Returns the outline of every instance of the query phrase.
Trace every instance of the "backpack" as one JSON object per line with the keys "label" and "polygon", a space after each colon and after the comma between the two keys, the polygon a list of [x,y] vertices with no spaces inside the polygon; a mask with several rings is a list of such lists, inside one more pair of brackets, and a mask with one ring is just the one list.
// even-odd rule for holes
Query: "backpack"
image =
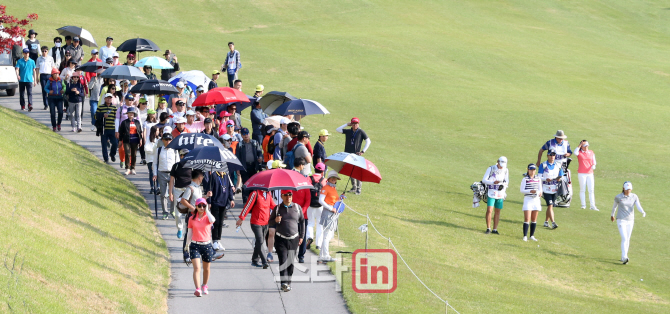
{"label": "backpack", "polygon": [[311,207],[319,207],[323,206],[319,203],[319,199],[320,193],[323,187],[322,180],[323,182],[323,176],[320,181],[315,181],[313,174],[310,178],[310,179],[314,188],[310,190],[311,197],[310,206]]}
{"label": "backpack", "polygon": [[274,135],[271,135],[266,146],[267,152],[268,154],[273,155],[275,150],[276,144],[274,141]]}
{"label": "backpack", "polygon": [[301,143],[297,143],[292,150],[287,152],[285,158],[284,157],[284,162],[286,165],[286,169],[290,170],[294,169],[295,153],[296,149],[301,145],[303,145]]}

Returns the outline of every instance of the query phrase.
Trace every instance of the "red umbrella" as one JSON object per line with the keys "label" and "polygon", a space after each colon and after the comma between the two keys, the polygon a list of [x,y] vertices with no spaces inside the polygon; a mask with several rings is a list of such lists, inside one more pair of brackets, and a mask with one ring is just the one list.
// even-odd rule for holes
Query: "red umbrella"
{"label": "red umbrella", "polygon": [[305,189],[311,189],[312,185],[310,179],[296,171],[281,169],[273,169],[271,170],[263,171],[256,174],[249,178],[245,184],[245,188],[252,190],[261,190],[265,191],[280,190],[293,190],[295,191]]}
{"label": "red umbrella", "polygon": [[342,153],[337,153],[330,156],[325,159],[325,164],[339,173],[364,182],[368,182],[379,183],[382,178],[378,168],[373,163],[361,156],[349,153],[341,152]]}
{"label": "red umbrella", "polygon": [[225,104],[244,101],[248,102],[250,100],[242,93],[234,89],[226,87],[227,90],[223,90],[223,88],[217,88],[204,93],[197,97],[191,106],[207,106],[219,104]]}

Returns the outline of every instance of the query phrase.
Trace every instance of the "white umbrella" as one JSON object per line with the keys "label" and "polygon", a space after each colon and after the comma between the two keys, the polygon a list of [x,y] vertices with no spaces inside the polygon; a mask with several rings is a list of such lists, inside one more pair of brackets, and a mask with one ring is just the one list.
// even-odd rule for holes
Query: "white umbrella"
{"label": "white umbrella", "polygon": [[81,44],[90,47],[98,47],[97,43],[93,37],[90,32],[80,27],[72,26],[66,26],[56,29],[60,35],[66,36],[79,37]]}
{"label": "white umbrella", "polygon": [[273,116],[266,118],[263,122],[263,124],[267,125],[271,125],[276,128],[280,128],[280,120],[284,117],[280,116]]}
{"label": "white umbrella", "polygon": [[209,83],[211,79],[201,71],[197,70],[193,70],[189,71],[185,71],[180,73],[167,81],[176,86],[179,81],[183,81],[189,85],[194,92],[199,85],[203,86],[207,90]]}

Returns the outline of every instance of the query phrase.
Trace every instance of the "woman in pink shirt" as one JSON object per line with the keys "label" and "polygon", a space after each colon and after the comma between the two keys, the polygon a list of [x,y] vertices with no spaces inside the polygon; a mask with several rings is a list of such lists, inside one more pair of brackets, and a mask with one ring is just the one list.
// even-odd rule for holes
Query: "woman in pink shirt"
{"label": "woman in pink shirt", "polygon": [[[207,201],[203,198],[198,198],[195,203],[197,209],[191,215],[188,221],[188,232],[186,241],[184,251],[189,253],[190,259],[193,264],[194,271],[193,278],[196,289],[194,295],[199,297],[203,294],[208,295],[208,287],[207,285],[210,273],[210,263],[214,260],[223,257],[223,253],[215,256],[212,244],[212,237],[211,233],[212,227],[215,221],[214,217],[208,209]],[[203,276],[202,287],[200,284],[200,262],[202,259]]]}
{"label": "woman in pink shirt", "polygon": [[589,194],[590,208],[592,210],[598,211],[595,201],[594,192],[594,178],[593,171],[596,167],[596,161],[595,154],[589,148],[589,144],[586,140],[582,140],[574,154],[578,157],[579,166],[578,173],[580,188],[581,209],[586,209],[585,192],[586,188],[588,187]]}

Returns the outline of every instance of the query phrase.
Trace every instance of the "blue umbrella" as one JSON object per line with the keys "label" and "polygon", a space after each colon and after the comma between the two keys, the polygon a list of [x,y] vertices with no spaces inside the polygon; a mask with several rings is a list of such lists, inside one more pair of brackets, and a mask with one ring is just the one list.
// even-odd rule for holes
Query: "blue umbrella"
{"label": "blue umbrella", "polygon": [[192,150],[183,158],[184,166],[185,168],[199,169],[205,171],[221,171],[225,172],[232,171],[246,171],[237,157],[228,149],[222,149],[212,146],[207,146],[205,147],[199,147]]}
{"label": "blue umbrella", "polygon": [[107,69],[99,75],[103,78],[112,78],[118,80],[146,80],[147,78],[144,73],[143,73],[137,68],[132,66],[122,65],[117,65],[119,66],[114,66]]}
{"label": "blue umbrella", "polygon": [[154,56],[149,56],[151,57],[146,57],[138,61],[134,66],[140,68],[144,67],[145,66],[150,66],[154,69],[172,69],[174,68],[168,61],[163,58],[156,57]]}
{"label": "blue umbrella", "polygon": [[168,148],[179,150],[186,148],[186,149],[193,150],[200,147],[214,146],[222,149],[226,149],[220,141],[214,137],[210,135],[202,133],[182,133],[173,139],[167,147]]}
{"label": "blue umbrella", "polygon": [[304,99],[298,99],[285,102],[272,112],[272,115],[304,115],[302,116],[317,114],[329,114],[329,112],[324,106],[317,102],[312,100]]}

